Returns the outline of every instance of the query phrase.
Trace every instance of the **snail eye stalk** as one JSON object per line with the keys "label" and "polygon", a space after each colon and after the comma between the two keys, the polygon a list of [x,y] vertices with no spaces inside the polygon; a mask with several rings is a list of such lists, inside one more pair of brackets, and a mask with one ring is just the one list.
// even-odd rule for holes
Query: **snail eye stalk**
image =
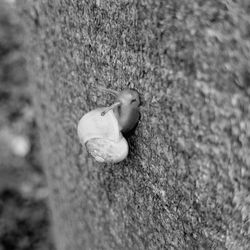
{"label": "snail eye stalk", "polygon": [[98,87],[97,88],[97,89],[110,94],[116,97],[119,95],[119,92],[111,89],[108,89],[100,86]]}
{"label": "snail eye stalk", "polygon": [[101,114],[101,116],[103,116],[109,111],[113,109],[121,104],[120,102],[117,102],[115,103],[109,107],[106,108]]}

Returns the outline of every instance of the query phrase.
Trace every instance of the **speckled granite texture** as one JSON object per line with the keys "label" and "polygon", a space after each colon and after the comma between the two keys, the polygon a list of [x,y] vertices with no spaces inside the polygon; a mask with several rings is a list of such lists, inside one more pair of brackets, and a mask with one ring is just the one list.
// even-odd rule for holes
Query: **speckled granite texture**
{"label": "speckled granite texture", "polygon": [[[45,164],[50,188],[59,248],[63,250],[102,249],[179,249],[250,249],[249,225],[250,199],[250,158],[249,154],[250,136],[250,78],[249,61],[250,41],[249,0],[237,4],[232,1],[169,0],[153,1],[50,1],[49,0],[25,2],[22,6],[29,31],[32,84],[36,86],[34,94],[37,106]],[[113,99],[96,90],[95,86],[104,86],[118,90],[126,88],[129,84],[140,92],[143,99],[142,116],[136,131],[128,139],[130,150],[129,157],[120,164],[99,164],[93,161],[80,146],[77,136],[77,124],[82,115],[91,109],[111,104]]]}

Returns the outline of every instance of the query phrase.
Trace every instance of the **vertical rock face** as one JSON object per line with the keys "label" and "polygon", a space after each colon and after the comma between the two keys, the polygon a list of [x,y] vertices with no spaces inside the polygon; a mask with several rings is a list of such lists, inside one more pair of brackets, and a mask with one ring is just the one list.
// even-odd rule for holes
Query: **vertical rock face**
{"label": "vertical rock face", "polygon": [[[37,104],[37,116],[40,125],[45,167],[51,192],[51,200],[59,249],[246,249],[250,248],[249,229],[250,197],[249,193],[250,159],[249,154],[250,122],[249,51],[249,3],[236,4],[230,1],[175,1],[46,1],[26,3],[21,5],[29,31],[32,84],[35,84],[34,97]],[[94,162],[80,146],[77,136],[77,124],[82,115],[93,108],[110,104],[110,98],[96,91],[95,86],[105,86],[118,90],[126,88],[129,84],[140,92],[144,101],[141,120],[135,132],[128,139],[130,150],[128,158],[120,164],[101,164]]]}

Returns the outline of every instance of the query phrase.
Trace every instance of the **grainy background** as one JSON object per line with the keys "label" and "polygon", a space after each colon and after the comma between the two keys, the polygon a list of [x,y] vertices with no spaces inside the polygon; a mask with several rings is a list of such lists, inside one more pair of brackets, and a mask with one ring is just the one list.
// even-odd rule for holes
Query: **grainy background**
{"label": "grainy background", "polygon": [[37,126],[36,125],[32,93],[29,88],[29,77],[25,49],[27,45],[25,28],[25,24],[15,7],[9,5],[4,1],[0,1],[0,250],[50,250],[54,249],[49,224],[49,212],[47,204],[48,196],[48,190],[45,178],[42,169],[42,162],[39,151],[40,151]]}
{"label": "grainy background", "polygon": [[[250,198],[249,194],[250,160],[249,154],[250,136],[250,72],[249,68],[250,34],[250,6],[248,1],[235,2],[229,1],[173,1],[50,1],[23,1],[18,8],[26,25],[30,76],[37,114],[47,178],[51,195],[50,199],[59,249],[250,249],[249,226]],[[95,89],[98,85],[120,90],[128,86],[136,88],[142,94],[143,102],[141,121],[134,134],[129,137],[130,153],[126,160],[118,164],[99,164],[93,161],[80,146],[76,133],[77,123],[82,115],[93,108],[110,104],[113,100]]]}

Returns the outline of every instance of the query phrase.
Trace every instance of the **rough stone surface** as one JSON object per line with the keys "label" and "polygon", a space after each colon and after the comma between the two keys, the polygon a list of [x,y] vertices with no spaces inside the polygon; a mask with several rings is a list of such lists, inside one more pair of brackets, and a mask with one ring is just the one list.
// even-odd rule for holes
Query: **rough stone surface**
{"label": "rough stone surface", "polygon": [[[42,1],[25,2],[22,6],[30,32],[32,79],[36,87],[34,94],[37,106],[45,164],[50,188],[59,249],[75,250],[92,249],[250,249],[249,225],[250,201],[250,158],[249,154],[250,136],[250,86],[249,53],[250,45],[249,20],[250,8],[249,1],[243,1],[239,4],[232,1],[169,0],[155,1],[111,1]],[[99,164],[92,160],[80,146],[77,136],[77,123],[83,114],[96,107],[110,104],[113,99],[96,90],[99,85],[119,90],[129,86],[137,89],[143,97],[142,117],[136,131],[128,139],[130,150],[128,158],[120,164]]]}

